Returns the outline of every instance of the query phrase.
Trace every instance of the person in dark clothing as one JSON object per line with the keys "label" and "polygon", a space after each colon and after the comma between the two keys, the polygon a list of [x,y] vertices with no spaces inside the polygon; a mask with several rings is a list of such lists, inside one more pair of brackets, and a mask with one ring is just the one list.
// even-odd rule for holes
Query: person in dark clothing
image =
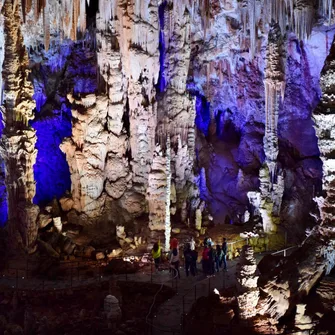
{"label": "person in dark clothing", "polygon": [[228,249],[227,240],[226,238],[223,239],[222,250],[222,257],[223,267],[224,271],[227,271],[227,260],[226,262],[227,253]]}
{"label": "person in dark clothing", "polygon": [[206,237],[205,236],[204,242],[204,246],[205,248],[208,244],[208,239],[210,238]]}
{"label": "person in dark clothing", "polygon": [[202,265],[204,276],[209,275],[209,270],[210,266],[209,259],[209,249],[207,245],[206,244],[202,253]]}
{"label": "person in dark clothing", "polygon": [[192,274],[192,251],[189,243],[187,243],[185,247],[184,253],[185,265],[186,276],[188,277],[189,275],[190,269],[191,271],[191,273],[194,277],[194,270]]}
{"label": "person in dark clothing", "polygon": [[222,257],[223,255],[222,250],[220,246],[221,245],[216,245],[216,248],[215,263],[216,270],[218,273],[222,265]]}
{"label": "person in dark clothing", "polygon": [[208,246],[209,248],[209,275],[212,276],[214,275],[215,271],[215,253],[216,255],[214,248],[213,250],[212,245],[210,242]]}
{"label": "person in dark clothing", "polygon": [[194,276],[198,274],[197,269],[198,252],[195,250],[191,250],[192,260],[191,266],[190,271],[191,269],[191,274]]}

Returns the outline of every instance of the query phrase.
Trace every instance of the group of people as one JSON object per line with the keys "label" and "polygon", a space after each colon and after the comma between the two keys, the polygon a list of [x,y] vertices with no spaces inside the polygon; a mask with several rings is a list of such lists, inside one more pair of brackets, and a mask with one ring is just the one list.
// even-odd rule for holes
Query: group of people
{"label": "group of people", "polygon": [[[217,244],[214,250],[213,244],[210,238],[205,238],[204,243],[204,248],[202,254],[202,263],[203,273],[207,276],[211,276],[220,271],[222,266],[224,271],[227,271],[227,263],[226,259],[227,253],[227,241],[224,237],[222,246]],[[185,271],[187,278],[190,274],[195,277],[198,273],[197,268],[198,253],[195,249],[195,244],[192,239],[191,243],[187,243],[184,248]],[[170,251],[168,254],[168,260],[170,264],[170,271],[175,270],[179,279],[180,277],[180,254],[177,239],[172,239],[170,247]],[[152,257],[154,261],[156,270],[158,271],[162,258],[162,249],[159,242],[156,242],[152,249]]]}
{"label": "group of people", "polygon": [[217,244],[215,249],[214,249],[212,240],[209,238],[205,238],[204,243],[204,248],[202,254],[202,263],[203,271],[206,276],[214,276],[215,272],[219,272],[222,266],[224,271],[227,271],[227,255],[228,247],[226,238],[223,239],[222,246]]}

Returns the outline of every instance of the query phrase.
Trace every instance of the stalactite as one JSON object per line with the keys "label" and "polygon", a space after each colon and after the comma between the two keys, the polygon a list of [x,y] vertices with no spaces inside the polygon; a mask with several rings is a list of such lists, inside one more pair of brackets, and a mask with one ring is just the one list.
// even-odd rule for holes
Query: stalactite
{"label": "stalactite", "polygon": [[283,60],[284,56],[284,50],[283,41],[279,25],[275,24],[270,28],[267,50],[267,62],[265,74],[265,107],[266,121],[265,128],[266,126],[264,142],[267,161],[271,166],[270,173],[274,175],[274,166],[278,155],[277,130],[278,117],[279,95],[282,99],[284,98],[285,84],[285,69]]}
{"label": "stalactite", "polygon": [[314,15],[315,13],[313,3],[309,0],[296,0],[296,2],[294,10],[294,29],[295,33],[300,40],[307,40],[310,35],[312,31],[314,20]]}
{"label": "stalactite", "polygon": [[113,17],[116,16],[117,8],[118,4],[118,0],[99,0],[99,10],[100,16],[102,19],[105,25],[105,30],[107,29],[107,25],[109,20]]}
{"label": "stalactite", "polygon": [[83,32],[86,30],[86,0],[80,0],[80,12],[79,29],[82,33]]}
{"label": "stalactite", "polygon": [[171,148],[170,139],[170,135],[168,132],[166,140],[166,176],[167,180],[166,185],[166,196],[165,217],[165,251],[169,251],[170,249],[171,227],[170,208],[171,190]]}
{"label": "stalactite", "polygon": [[50,42],[50,22],[49,13],[49,9],[48,2],[51,0],[46,0],[46,4],[44,8],[43,9],[44,30],[44,40],[45,50],[48,51]]}
{"label": "stalactite", "polygon": [[256,50],[257,27],[256,16],[256,0],[249,0],[248,6],[249,16],[249,20],[250,40],[250,52],[251,58],[253,58]]}
{"label": "stalactite", "polygon": [[[273,21],[276,23],[278,23],[283,34],[286,32],[287,19],[288,15],[287,7],[287,1],[290,1],[291,15],[293,15],[293,1],[295,0],[265,0],[264,3],[264,7],[265,9],[263,15],[265,15],[265,19],[270,25]],[[293,20],[292,22],[292,27],[293,25]]]}
{"label": "stalactite", "polygon": [[331,24],[332,12],[333,4],[333,0],[319,0],[319,8],[322,15],[328,18],[328,22],[329,26]]}
{"label": "stalactite", "polygon": [[25,0],[25,14],[31,13],[30,12],[32,8],[32,4],[33,0]]}

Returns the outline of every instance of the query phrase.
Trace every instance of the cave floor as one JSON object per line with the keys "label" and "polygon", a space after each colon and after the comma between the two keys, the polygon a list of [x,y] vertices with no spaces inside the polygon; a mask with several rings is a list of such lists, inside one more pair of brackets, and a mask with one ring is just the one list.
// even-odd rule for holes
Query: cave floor
{"label": "cave floor", "polygon": [[[64,280],[51,280],[36,278],[25,278],[19,274],[15,279],[15,276],[2,277],[0,281],[1,291],[17,289],[21,292],[26,290],[31,291],[49,291],[49,292],[83,287],[109,281],[127,281],[131,282],[160,284],[171,287],[175,290],[176,294],[159,306],[153,305],[154,315],[151,315],[148,319],[151,334],[176,334],[181,333],[182,315],[189,313],[194,302],[201,297],[206,297],[213,292],[215,288],[219,290],[230,288],[235,286],[235,276],[236,266],[239,260],[238,258],[228,262],[228,272],[219,271],[214,277],[208,278],[204,277],[200,269],[202,264],[198,264],[199,275],[195,277],[191,276],[187,277],[183,268],[180,268],[181,275],[181,279],[171,279],[171,275],[166,267],[159,272],[151,271],[151,267],[149,264],[145,266],[138,271],[133,273],[114,274],[110,275],[106,273],[96,273],[90,278],[86,275],[80,275],[74,272],[70,279]],[[264,254],[256,254],[257,263],[261,260]]]}
{"label": "cave floor", "polygon": [[[186,277],[185,272],[181,268],[181,278],[178,282],[178,287],[176,295],[159,306],[156,314],[154,315],[150,333],[155,335],[164,334],[181,334],[183,314],[187,315],[190,311],[195,301],[202,297],[206,297],[216,289],[220,291],[223,289],[234,287],[236,283],[236,275],[235,277],[236,267],[239,260],[238,258],[228,262],[228,271],[226,272],[221,271],[214,276],[216,277],[205,278],[202,273],[195,277]],[[255,255],[257,263],[263,258],[264,254]],[[161,277],[163,281],[166,277],[167,273],[159,273],[155,275]]]}

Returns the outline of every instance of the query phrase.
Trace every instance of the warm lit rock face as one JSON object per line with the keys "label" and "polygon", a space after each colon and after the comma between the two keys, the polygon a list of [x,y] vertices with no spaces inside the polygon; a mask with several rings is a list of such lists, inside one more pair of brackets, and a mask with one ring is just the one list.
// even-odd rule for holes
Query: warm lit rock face
{"label": "warm lit rock face", "polygon": [[259,296],[259,289],[257,288],[257,284],[258,276],[256,276],[256,271],[257,267],[253,249],[251,246],[243,246],[240,257],[240,260],[236,270],[237,287],[237,300],[239,308],[239,316],[241,320],[246,320],[256,315],[256,310],[255,308],[258,302]]}
{"label": "warm lit rock face", "polygon": [[322,92],[322,96],[321,103],[313,115],[315,120],[315,126],[318,139],[318,143],[320,152],[320,156],[323,162],[323,189],[326,195],[323,197],[317,197],[316,201],[318,204],[322,221],[328,223],[333,224],[334,220],[334,205],[333,207],[335,192],[334,194],[335,176],[334,143],[334,114],[335,100],[334,96],[335,86],[334,78],[335,64],[335,45],[333,44],[329,55],[326,60],[325,65],[321,73],[320,81]]}
{"label": "warm lit rock face", "polygon": [[19,10],[20,6],[9,0],[4,2],[2,10],[4,17],[4,24],[5,38],[4,43],[3,82],[3,97],[4,105],[2,111],[2,115],[4,122],[4,128],[2,138],[2,155],[5,166],[5,182],[7,190],[9,230],[12,241],[23,245],[27,252],[33,252],[36,248],[35,243],[38,231],[37,218],[40,208],[32,203],[35,195],[35,185],[33,169],[37,152],[35,148],[36,138],[35,131],[27,124],[33,117],[33,111],[35,104],[32,98],[34,89],[28,79],[29,72],[28,67],[28,56],[24,46],[20,26]]}

